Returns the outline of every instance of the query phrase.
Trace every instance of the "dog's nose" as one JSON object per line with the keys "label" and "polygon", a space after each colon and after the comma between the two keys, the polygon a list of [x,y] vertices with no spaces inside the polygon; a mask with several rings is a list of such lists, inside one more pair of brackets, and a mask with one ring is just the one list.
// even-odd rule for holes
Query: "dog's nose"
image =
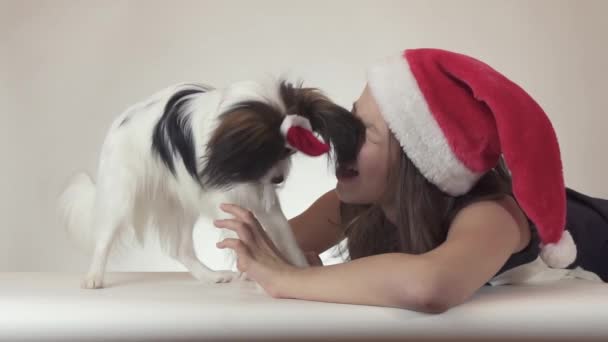
{"label": "dog's nose", "polygon": [[284,176],[280,175],[282,176],[277,176],[272,178],[271,181],[274,184],[279,184],[283,182],[284,180]]}

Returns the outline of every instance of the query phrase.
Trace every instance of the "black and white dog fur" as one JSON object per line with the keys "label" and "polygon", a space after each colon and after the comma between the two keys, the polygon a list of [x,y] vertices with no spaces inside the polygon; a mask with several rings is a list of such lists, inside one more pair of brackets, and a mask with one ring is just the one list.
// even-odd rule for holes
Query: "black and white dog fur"
{"label": "black and white dog fur", "polygon": [[85,173],[76,174],[60,197],[61,216],[70,235],[93,244],[92,262],[82,282],[82,288],[101,288],[109,253],[118,235],[130,228],[140,240],[146,232],[153,231],[157,233],[163,249],[187,268],[194,277],[205,282],[228,282],[240,276],[234,272],[210,270],[195,254],[193,235],[194,224],[202,217],[212,219],[228,217],[219,208],[220,203],[234,203],[249,209],[259,220],[277,247],[292,264],[303,267],[307,262],[295,239],[277,197],[276,186],[287,179],[292,154],[300,149],[287,141],[285,132],[292,126],[301,126],[314,132],[332,148],[330,155],[338,163],[354,160],[359,143],[356,132],[363,132],[362,124],[345,109],[333,103],[318,90],[294,85],[285,81],[273,81],[270,85],[254,82],[239,82],[219,90],[202,84],[180,84],[169,87],[130,107],[114,120],[103,143],[95,182]]}

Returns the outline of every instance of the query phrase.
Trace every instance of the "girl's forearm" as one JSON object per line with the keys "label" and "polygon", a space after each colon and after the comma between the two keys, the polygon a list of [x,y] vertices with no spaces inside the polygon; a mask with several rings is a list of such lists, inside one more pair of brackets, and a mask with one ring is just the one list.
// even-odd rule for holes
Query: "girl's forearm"
{"label": "girl's forearm", "polygon": [[329,302],[381,306],[403,308],[428,312],[439,312],[445,310],[435,290],[433,269],[425,261],[424,257],[398,253],[390,253],[363,258],[340,264],[322,267],[313,267],[298,269],[285,275],[277,284],[276,297]]}

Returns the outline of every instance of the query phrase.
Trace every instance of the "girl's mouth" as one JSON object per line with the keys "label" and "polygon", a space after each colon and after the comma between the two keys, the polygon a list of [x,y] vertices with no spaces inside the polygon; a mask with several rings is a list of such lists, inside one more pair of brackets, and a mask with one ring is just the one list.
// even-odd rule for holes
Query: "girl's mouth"
{"label": "girl's mouth", "polygon": [[355,167],[351,166],[339,166],[336,170],[336,177],[340,180],[344,180],[351,179],[358,176],[359,174],[358,170]]}

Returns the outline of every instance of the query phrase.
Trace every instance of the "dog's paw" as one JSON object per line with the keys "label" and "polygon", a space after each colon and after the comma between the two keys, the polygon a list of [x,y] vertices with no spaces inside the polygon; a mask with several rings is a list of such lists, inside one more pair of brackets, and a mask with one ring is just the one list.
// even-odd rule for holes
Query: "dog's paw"
{"label": "dog's paw", "polygon": [[215,283],[227,283],[239,278],[239,274],[235,272],[229,271],[215,271],[212,277],[212,281]]}
{"label": "dog's paw", "polygon": [[103,288],[103,285],[102,276],[98,275],[88,275],[82,279],[81,284],[81,288],[86,289],[98,289]]}
{"label": "dog's paw", "polygon": [[222,283],[227,283],[233,280],[238,278],[238,274],[236,272],[228,271],[206,271],[208,272],[200,273],[192,272],[191,274],[198,280],[203,283],[209,284]]}

